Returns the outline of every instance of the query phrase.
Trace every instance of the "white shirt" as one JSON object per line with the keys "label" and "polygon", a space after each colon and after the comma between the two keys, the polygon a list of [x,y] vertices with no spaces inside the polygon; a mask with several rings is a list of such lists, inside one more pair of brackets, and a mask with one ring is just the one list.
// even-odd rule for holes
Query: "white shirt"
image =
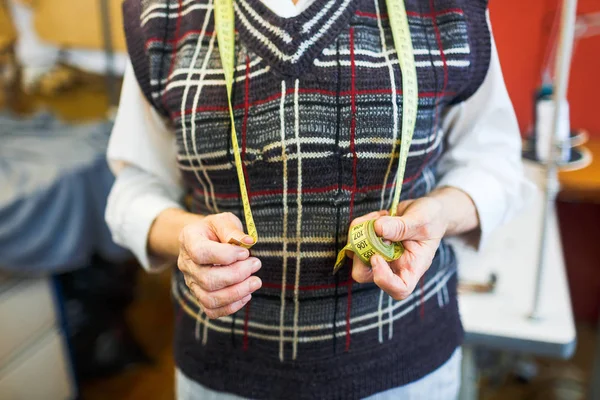
{"label": "white shirt", "polygon": [[[448,109],[443,117],[442,125],[447,143],[446,149],[438,163],[438,173],[442,176],[437,186],[451,186],[461,189],[471,197],[477,209],[480,222],[480,235],[477,246],[481,247],[494,229],[506,221],[520,208],[524,196],[529,186],[524,177],[521,159],[521,142],[516,116],[506,89],[495,46],[492,42],[492,56],[487,76],[477,92],[466,101]],[[173,207],[181,208],[183,188],[179,171],[176,164],[175,136],[145,98],[134,75],[132,66],[128,65],[125,73],[119,109],[108,148],[108,161],[117,178],[108,199],[106,218],[115,242],[131,250],[145,269],[160,270],[164,263],[147,255],[147,238],[153,221],[163,210]],[[281,17],[291,17],[300,13],[315,0],[300,0],[295,6],[291,0],[262,0],[266,5]]]}

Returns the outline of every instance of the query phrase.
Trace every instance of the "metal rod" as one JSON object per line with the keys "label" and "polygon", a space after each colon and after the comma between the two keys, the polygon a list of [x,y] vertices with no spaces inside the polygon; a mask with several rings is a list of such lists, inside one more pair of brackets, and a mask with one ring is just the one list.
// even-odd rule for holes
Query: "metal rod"
{"label": "metal rod", "polygon": [[543,204],[541,234],[539,247],[538,264],[536,277],[533,308],[529,318],[536,319],[540,318],[539,304],[541,295],[541,287],[545,269],[548,220],[552,215],[558,185],[557,166],[558,149],[564,144],[558,142],[559,134],[561,113],[566,99],[573,46],[576,16],[577,0],[563,0],[562,4],[559,43],[555,61],[555,70],[556,76],[553,94],[554,110],[552,130],[553,136],[549,142],[550,149],[548,162],[545,166],[545,200]]}
{"label": "metal rod", "polygon": [[114,61],[114,52],[112,40],[111,20],[109,0],[100,0],[101,12],[102,28],[104,47],[106,59],[106,82],[108,93],[109,106],[114,107],[118,105],[118,94]]}
{"label": "metal rod", "polygon": [[478,381],[479,377],[476,362],[475,348],[471,346],[465,345],[463,349],[461,369],[461,384],[459,396],[459,400],[476,400],[479,398]]}

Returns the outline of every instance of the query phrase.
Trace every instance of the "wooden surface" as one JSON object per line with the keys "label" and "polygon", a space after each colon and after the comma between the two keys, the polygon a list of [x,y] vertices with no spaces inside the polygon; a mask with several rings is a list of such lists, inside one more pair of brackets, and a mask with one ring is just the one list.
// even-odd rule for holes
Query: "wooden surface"
{"label": "wooden surface", "polygon": [[600,138],[592,138],[589,142],[583,145],[592,153],[593,160],[591,164],[587,167],[580,170],[561,172],[559,176],[562,189],[560,194],[560,198],[566,200],[574,200],[583,201],[600,202]]}
{"label": "wooden surface", "polygon": [[104,77],[96,75],[80,73],[81,82],[74,88],[70,89],[55,96],[47,97],[36,95],[27,95],[16,89],[4,90],[0,89],[0,110],[5,109],[25,116],[39,111],[46,110],[57,115],[61,120],[72,122],[84,122],[105,119],[109,110],[109,101],[105,86]]}

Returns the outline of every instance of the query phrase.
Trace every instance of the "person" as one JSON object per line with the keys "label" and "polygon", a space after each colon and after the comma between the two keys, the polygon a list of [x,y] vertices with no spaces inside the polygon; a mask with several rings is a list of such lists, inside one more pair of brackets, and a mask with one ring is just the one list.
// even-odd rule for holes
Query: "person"
{"label": "person", "polygon": [[[405,0],[418,77],[418,115],[407,164],[398,216],[388,215],[397,170],[403,107],[402,78],[384,0],[235,0],[236,50],[232,103],[247,190],[260,239],[250,250],[228,242],[254,243],[243,225],[243,208],[233,155],[226,88],[215,30],[213,0],[126,0],[124,6],[125,28],[131,62],[125,74],[121,102],[108,150],[108,159],[116,177],[105,215],[116,242],[130,249],[151,273],[175,265],[172,289],[176,313],[174,346],[178,399],[307,399],[311,398],[454,399],[459,390],[462,330],[457,303],[456,256],[445,238],[451,236],[480,248],[494,229],[513,215],[521,202],[524,183],[517,122],[504,82],[489,25],[486,0]],[[388,263],[376,254],[368,268],[356,257],[333,276],[336,253],[346,245],[349,225],[375,218],[375,232],[387,241],[402,242],[406,250],[399,260]]]}

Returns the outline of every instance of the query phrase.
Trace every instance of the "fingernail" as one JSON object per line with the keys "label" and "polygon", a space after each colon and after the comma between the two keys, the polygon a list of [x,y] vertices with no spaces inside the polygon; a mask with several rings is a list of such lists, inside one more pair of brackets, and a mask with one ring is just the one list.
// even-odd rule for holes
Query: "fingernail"
{"label": "fingernail", "polygon": [[249,302],[252,296],[251,294],[250,294],[246,296],[241,300],[244,304],[248,302],[248,300]]}
{"label": "fingernail", "polygon": [[242,242],[246,244],[251,245],[255,243],[254,238],[248,235],[246,235],[242,240]]}
{"label": "fingernail", "polygon": [[389,236],[392,232],[391,233],[392,225],[390,220],[389,222],[389,218],[383,218],[381,222],[381,226],[382,234],[383,237]]}
{"label": "fingernail", "polygon": [[247,258],[249,255],[249,253],[247,249],[241,248],[239,250],[238,248],[237,255],[238,259],[242,258],[243,259]]}
{"label": "fingernail", "polygon": [[261,286],[261,280],[258,278],[251,278],[249,284],[250,290],[253,291],[254,291],[260,288]]}
{"label": "fingernail", "polygon": [[374,226],[375,233],[379,236],[384,236],[384,229],[385,221],[382,216],[375,221]]}
{"label": "fingernail", "polygon": [[256,258],[252,260],[252,268],[256,270],[260,268],[261,264],[261,261],[258,259]]}
{"label": "fingernail", "polygon": [[373,255],[375,256],[372,256],[370,261],[372,269],[374,269],[380,266],[381,261],[379,256],[377,255]]}

